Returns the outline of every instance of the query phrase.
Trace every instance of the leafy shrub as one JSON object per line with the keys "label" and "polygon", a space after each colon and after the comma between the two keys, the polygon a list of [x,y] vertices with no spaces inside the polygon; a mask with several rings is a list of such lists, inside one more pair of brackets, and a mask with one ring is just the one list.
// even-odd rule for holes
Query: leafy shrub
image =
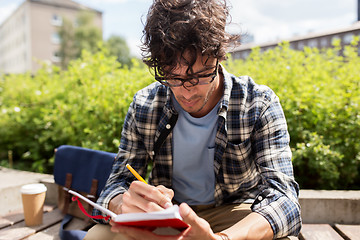
{"label": "leafy shrub", "polygon": [[[6,159],[9,149],[13,154],[14,162],[18,167],[40,172],[52,172],[54,149],[63,144],[68,144],[113,152],[117,152],[123,122],[132,98],[136,91],[150,83],[152,78],[145,66],[134,60],[132,69],[121,68],[115,57],[109,57],[105,49],[104,49],[93,55],[85,51],[80,59],[71,62],[67,71],[62,71],[58,68],[44,65],[42,69],[33,77],[29,74],[22,74],[3,76],[0,85],[0,103],[1,107],[0,118],[0,159]],[[3,166],[8,160],[3,160]]]}
{"label": "leafy shrub", "polygon": [[239,75],[251,75],[256,82],[270,86],[279,97],[287,119],[291,142],[295,175],[301,187],[308,188],[335,189],[358,189],[360,185],[360,100],[360,58],[358,54],[358,37],[350,45],[345,47],[342,55],[339,41],[335,42],[333,48],[321,50],[307,47],[302,51],[291,50],[288,43],[282,43],[277,48],[261,53],[259,48],[254,49],[247,61],[239,60],[228,62],[228,70]]}
{"label": "leafy shrub", "polygon": [[[121,68],[115,57],[110,57],[104,48],[93,55],[85,51],[80,59],[70,63],[67,71],[62,71],[58,68],[45,66],[34,76],[27,74],[1,76],[0,83],[0,157],[2,166],[7,164],[8,153],[12,153],[14,160],[18,167],[41,172],[52,172],[53,149],[62,144],[68,144],[113,152],[117,152],[123,121],[134,93],[154,80],[143,64],[135,61],[132,68]],[[237,75],[249,75],[258,83],[267,85],[273,89],[280,98],[287,120],[290,134],[294,168],[296,178],[302,188],[333,189],[359,189],[360,185],[360,58],[357,53],[358,38],[350,45],[345,47],[342,56],[339,41],[332,49],[320,50],[313,48],[306,48],[302,51],[291,50],[288,43],[280,44],[277,48],[263,52],[256,47],[247,60],[228,60],[225,64],[228,71]]]}

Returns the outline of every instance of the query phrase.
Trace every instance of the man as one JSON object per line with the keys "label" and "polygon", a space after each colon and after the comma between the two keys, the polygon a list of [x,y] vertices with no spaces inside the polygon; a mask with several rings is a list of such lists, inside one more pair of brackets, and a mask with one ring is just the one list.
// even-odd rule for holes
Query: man
{"label": "man", "polygon": [[[277,96],[268,87],[258,85],[249,77],[236,77],[228,73],[220,63],[225,59],[226,48],[235,38],[225,32],[228,10],[225,2],[220,0],[155,0],[148,13],[144,34],[144,62],[154,71],[156,82],[138,92],[134,97],[125,120],[118,154],[112,172],[98,201],[101,205],[117,213],[146,212],[163,210],[175,203],[180,204],[180,214],[190,227],[177,235],[165,236],[147,230],[128,227],[121,227],[111,222],[113,234],[106,233],[111,228],[98,225],[91,230],[85,239],[96,239],[93,234],[101,232],[102,239],[106,239],[105,234],[120,239],[269,239],[298,234],[301,228],[300,207],[298,203],[298,186],[294,179],[289,144],[289,136],[284,115]],[[148,184],[134,180],[134,176],[125,168],[128,163],[144,177],[149,165],[152,166]],[[94,214],[102,214],[95,209]]]}

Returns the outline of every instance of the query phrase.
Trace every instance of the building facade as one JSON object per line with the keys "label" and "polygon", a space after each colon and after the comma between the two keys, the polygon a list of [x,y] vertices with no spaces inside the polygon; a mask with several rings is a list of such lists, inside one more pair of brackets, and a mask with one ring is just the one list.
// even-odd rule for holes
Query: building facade
{"label": "building facade", "polygon": [[60,40],[58,32],[65,18],[75,22],[80,11],[85,10],[93,11],[95,14],[94,24],[102,30],[102,12],[92,9],[70,0],[25,0],[14,12],[14,13],[3,22],[0,27],[0,73],[23,73],[29,71],[33,73],[37,71],[43,62],[55,64],[59,64],[61,59],[59,58]]}
{"label": "building facade", "polygon": [[[260,47],[261,51],[265,51],[272,48],[275,48],[280,42],[285,41],[289,42],[291,48],[297,50],[303,50],[305,46],[310,47],[316,47],[320,49],[332,47],[333,41],[337,39],[341,40],[341,45],[349,45],[355,35],[360,37],[360,22],[357,22],[352,25],[346,28],[320,33],[314,33],[285,40],[271,42],[260,44],[251,43],[242,45],[232,49],[230,52],[234,60],[235,59],[246,59],[249,55],[254,47]],[[360,45],[358,45],[358,51],[360,55]]]}

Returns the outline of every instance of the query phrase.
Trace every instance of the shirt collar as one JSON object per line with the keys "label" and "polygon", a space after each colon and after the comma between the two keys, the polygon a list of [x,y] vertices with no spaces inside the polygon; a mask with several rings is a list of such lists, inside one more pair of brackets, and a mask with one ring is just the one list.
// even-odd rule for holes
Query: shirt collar
{"label": "shirt collar", "polygon": [[226,113],[228,109],[231,94],[231,90],[233,86],[232,78],[231,76],[226,70],[221,63],[220,65],[219,63],[219,73],[223,75],[224,83],[224,92],[223,96],[221,100],[218,114],[226,118]]}

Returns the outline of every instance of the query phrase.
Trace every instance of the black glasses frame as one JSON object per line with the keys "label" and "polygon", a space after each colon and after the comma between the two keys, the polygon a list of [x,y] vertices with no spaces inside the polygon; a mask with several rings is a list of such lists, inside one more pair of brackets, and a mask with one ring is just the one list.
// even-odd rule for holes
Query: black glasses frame
{"label": "black glasses frame", "polygon": [[[192,87],[198,85],[204,85],[212,83],[215,79],[217,75],[218,71],[218,59],[217,59],[214,71],[212,73],[201,75],[196,76],[189,78],[184,79],[182,78],[177,78],[175,77],[170,79],[165,77],[159,77],[155,68],[155,79],[165,86],[174,87],[178,87],[182,86],[187,87]],[[208,81],[204,82],[200,82],[199,78],[208,78],[210,77],[212,78]],[[182,81],[179,83],[172,83],[170,82],[175,80],[176,81]],[[191,85],[189,86],[187,86],[183,84],[188,83]]]}

